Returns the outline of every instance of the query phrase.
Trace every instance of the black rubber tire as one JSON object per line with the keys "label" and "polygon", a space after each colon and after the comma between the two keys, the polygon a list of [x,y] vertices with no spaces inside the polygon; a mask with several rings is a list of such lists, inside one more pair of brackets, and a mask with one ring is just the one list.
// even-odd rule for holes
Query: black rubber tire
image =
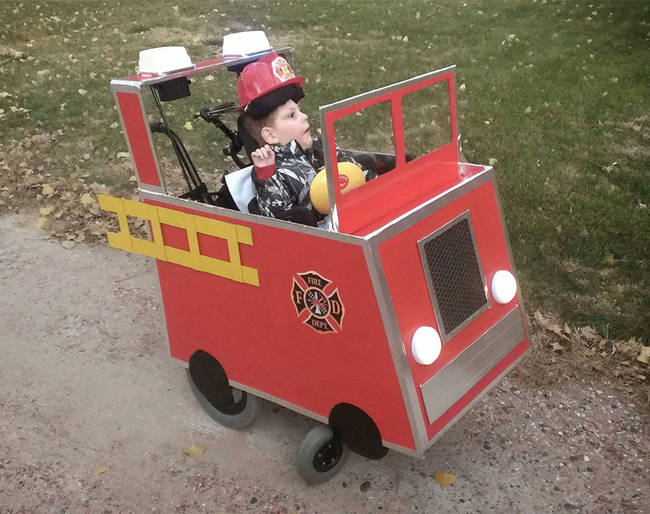
{"label": "black rubber tire", "polygon": [[325,482],[337,474],[341,469],[349,453],[348,449],[334,433],[330,427],[325,425],[318,425],[310,430],[305,436],[299,446],[296,457],[296,465],[298,473],[307,484],[315,484]]}
{"label": "black rubber tire", "polygon": [[202,407],[210,417],[219,423],[227,427],[237,429],[242,429],[252,425],[260,413],[261,407],[261,403],[259,399],[253,395],[228,386],[221,392],[221,396],[232,399],[228,402],[214,403],[208,400],[203,392],[200,391],[193,379],[188,369],[188,381],[193,392]]}

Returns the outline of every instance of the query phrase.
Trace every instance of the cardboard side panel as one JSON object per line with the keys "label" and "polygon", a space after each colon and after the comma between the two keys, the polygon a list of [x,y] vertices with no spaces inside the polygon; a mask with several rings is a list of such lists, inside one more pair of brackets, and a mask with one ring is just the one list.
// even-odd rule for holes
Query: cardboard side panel
{"label": "cardboard side panel", "polygon": [[[257,277],[257,281],[242,281],[159,260],[158,267],[172,356],[185,361],[198,349],[206,351],[219,360],[231,380],[325,417],[336,404],[346,402],[359,407],[374,419],[384,441],[413,449],[414,443],[374,292],[361,246],[280,228],[194,212],[205,219],[214,219],[234,226],[232,231],[250,233],[250,238],[238,245],[238,264]],[[201,255],[227,261],[233,257],[233,249],[218,237],[199,233],[198,244]],[[188,241],[187,231],[162,224],[164,246],[188,252],[194,244]]]}

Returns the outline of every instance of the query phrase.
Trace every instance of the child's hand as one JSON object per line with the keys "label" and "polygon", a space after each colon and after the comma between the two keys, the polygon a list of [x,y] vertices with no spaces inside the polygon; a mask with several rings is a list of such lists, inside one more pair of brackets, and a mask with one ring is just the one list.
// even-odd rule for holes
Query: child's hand
{"label": "child's hand", "polygon": [[251,153],[251,157],[254,164],[256,168],[261,168],[275,164],[275,156],[274,152],[268,144],[263,147],[259,148]]}

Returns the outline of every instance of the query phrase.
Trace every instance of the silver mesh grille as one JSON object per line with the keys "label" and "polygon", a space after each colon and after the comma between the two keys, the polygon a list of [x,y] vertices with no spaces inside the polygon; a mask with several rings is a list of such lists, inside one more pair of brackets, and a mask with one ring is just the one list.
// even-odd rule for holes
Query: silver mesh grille
{"label": "silver mesh grille", "polygon": [[472,317],[488,303],[482,274],[475,248],[468,216],[462,216],[459,220],[432,237],[421,246],[423,256],[427,267],[434,300],[437,305],[437,313],[445,334],[449,335]]}

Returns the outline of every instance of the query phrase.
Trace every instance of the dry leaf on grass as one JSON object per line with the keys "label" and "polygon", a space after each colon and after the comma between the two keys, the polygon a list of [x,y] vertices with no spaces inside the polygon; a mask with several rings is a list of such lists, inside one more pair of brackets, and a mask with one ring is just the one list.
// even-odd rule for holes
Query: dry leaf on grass
{"label": "dry leaf on grass", "polygon": [[580,335],[589,341],[596,342],[600,341],[601,337],[593,327],[589,326],[584,326],[579,329]]}
{"label": "dry leaf on grass", "polygon": [[81,196],[80,201],[85,206],[93,204],[95,202],[91,194],[87,193],[85,193]]}
{"label": "dry leaf on grass", "polygon": [[559,324],[541,314],[541,311],[535,311],[534,316],[535,320],[539,326],[554,333],[562,338],[567,339],[567,338]]}
{"label": "dry leaf on grass", "polygon": [[561,352],[565,350],[565,347],[562,345],[558,343],[554,342],[551,346],[554,352]]}
{"label": "dry leaf on grass", "polygon": [[638,354],[642,347],[640,343],[634,338],[627,340],[621,340],[616,342],[614,346],[617,351],[630,360],[636,359]]}
{"label": "dry leaf on grass", "polygon": [[615,263],[615,259],[614,256],[610,253],[606,253],[603,257],[602,262],[605,266],[612,267],[613,267]]}
{"label": "dry leaf on grass", "polygon": [[98,467],[94,468],[92,472],[95,476],[105,473],[109,468],[105,466],[96,466]]}
{"label": "dry leaf on grass", "polygon": [[643,363],[648,364],[650,360],[650,346],[643,346],[640,350],[638,355],[637,358],[638,361]]}

